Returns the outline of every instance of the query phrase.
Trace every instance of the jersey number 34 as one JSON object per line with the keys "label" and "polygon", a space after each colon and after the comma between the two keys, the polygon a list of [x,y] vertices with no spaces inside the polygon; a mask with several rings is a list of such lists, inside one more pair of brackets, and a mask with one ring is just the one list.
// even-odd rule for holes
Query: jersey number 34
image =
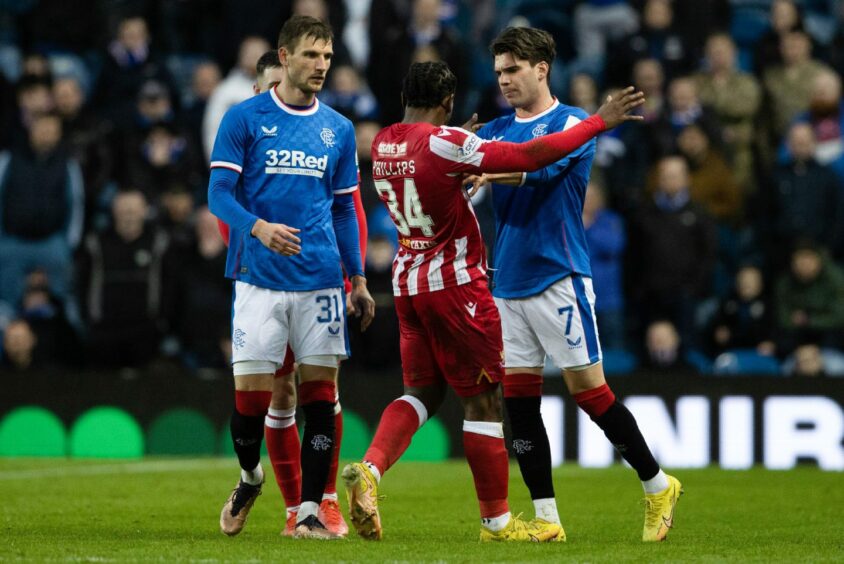
{"label": "jersey number 34", "polygon": [[376,189],[386,201],[390,214],[400,234],[411,237],[411,228],[420,229],[425,237],[431,237],[435,234],[433,229],[434,223],[430,216],[425,214],[413,179],[406,177],[403,181],[403,209],[401,209],[395,192],[389,180],[380,179],[374,181]]}

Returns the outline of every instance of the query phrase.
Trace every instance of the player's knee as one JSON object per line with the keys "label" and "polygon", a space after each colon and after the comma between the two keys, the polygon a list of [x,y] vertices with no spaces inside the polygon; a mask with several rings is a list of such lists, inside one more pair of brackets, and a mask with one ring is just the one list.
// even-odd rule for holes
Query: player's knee
{"label": "player's knee", "polygon": [[465,398],[461,398],[464,409],[464,419],[471,421],[499,422],[503,420],[503,412],[501,402],[500,386],[496,386],[478,394]]}
{"label": "player's knee", "polygon": [[573,395],[573,397],[579,407],[593,419],[602,416],[615,403],[616,399],[615,395],[606,383],[594,388]]}
{"label": "player's knee", "polygon": [[437,412],[445,397],[446,389],[445,385],[431,385],[422,387],[405,387],[403,398],[411,397],[418,401],[425,410],[426,414],[426,419],[431,417]]}

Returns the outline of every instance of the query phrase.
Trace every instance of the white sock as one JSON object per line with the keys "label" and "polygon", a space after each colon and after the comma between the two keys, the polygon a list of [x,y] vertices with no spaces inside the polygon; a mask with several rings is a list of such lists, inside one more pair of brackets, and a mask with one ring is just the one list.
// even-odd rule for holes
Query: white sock
{"label": "white sock", "polygon": [[300,522],[312,515],[315,516],[318,514],[319,505],[314,502],[302,502],[300,506],[297,515],[297,522]]}
{"label": "white sock", "polygon": [[535,511],[535,516],[550,523],[560,524],[560,521],[557,508],[556,503],[554,498],[543,498],[533,500]]}
{"label": "white sock", "polygon": [[322,497],[322,500],[330,500],[337,501],[338,499],[338,495],[335,491],[335,493],[324,493]]}
{"label": "white sock", "polygon": [[242,481],[250,485],[256,486],[260,484],[264,481],[264,474],[260,463],[251,471],[241,469],[241,477]]}
{"label": "white sock", "polygon": [[367,466],[372,473],[375,478],[377,483],[380,483],[381,475],[380,471],[378,469],[373,463],[364,460],[363,464]]}
{"label": "white sock", "polygon": [[299,508],[300,506],[296,505],[298,506],[293,506],[286,508],[287,515],[288,519],[292,513],[298,513]]}
{"label": "white sock", "polygon": [[642,482],[643,487],[646,494],[654,494],[662,492],[669,487],[667,475],[660,469],[658,473],[652,478]]}
{"label": "white sock", "polygon": [[491,518],[482,518],[481,521],[483,526],[491,531],[496,532],[500,531],[505,528],[508,524],[511,518],[510,512],[508,512],[499,516]]}

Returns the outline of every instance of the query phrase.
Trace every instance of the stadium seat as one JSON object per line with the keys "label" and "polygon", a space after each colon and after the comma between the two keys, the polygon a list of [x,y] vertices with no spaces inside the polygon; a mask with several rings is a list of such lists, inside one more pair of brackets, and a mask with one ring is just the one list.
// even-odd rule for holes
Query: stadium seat
{"label": "stadium seat", "polygon": [[751,349],[737,349],[723,353],[716,358],[713,364],[713,374],[720,376],[739,376],[748,375],[771,376],[782,376],[779,362],[774,357],[762,355]]}
{"label": "stadium seat", "polygon": [[700,351],[695,349],[689,349],[684,356],[684,360],[695,368],[700,374],[712,374],[712,359]]}
{"label": "stadium seat", "polygon": [[638,360],[634,354],[622,349],[608,349],[603,351],[603,365],[605,374],[610,375],[626,375],[631,373],[638,368]]}
{"label": "stadium seat", "polygon": [[745,7],[734,7],[730,25],[730,33],[740,47],[749,46],[754,45],[769,28],[769,21],[768,10],[763,6],[747,6]]}

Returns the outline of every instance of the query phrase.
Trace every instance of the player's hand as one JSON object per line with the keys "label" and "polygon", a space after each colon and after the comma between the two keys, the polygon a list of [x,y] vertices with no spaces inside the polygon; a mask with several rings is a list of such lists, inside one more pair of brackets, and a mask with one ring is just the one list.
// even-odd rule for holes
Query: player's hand
{"label": "player's hand", "polygon": [[365,332],[374,318],[375,312],[375,303],[368,290],[366,284],[366,279],[362,276],[358,275],[351,278],[352,288],[351,294],[349,295],[350,309],[349,313],[357,317],[361,317],[361,330]]}
{"label": "player's hand", "polygon": [[489,184],[489,180],[486,174],[477,175],[469,174],[463,176],[463,184],[470,198],[475,196],[480,190],[480,189]]}
{"label": "player's hand", "polygon": [[478,123],[478,113],[473,113],[472,117],[466,122],[460,127],[475,134],[478,130],[486,124],[484,123]]}
{"label": "player's hand", "polygon": [[260,219],[254,224],[251,234],[260,240],[268,249],[285,256],[293,256],[301,253],[300,238],[294,235],[300,232],[300,229],[287,226],[283,224],[270,223]]}
{"label": "player's hand", "polygon": [[640,91],[635,91],[634,87],[631,86],[614,95],[608,95],[605,103],[600,107],[596,113],[601,116],[605,123],[607,129],[611,129],[626,121],[639,121],[643,120],[643,116],[639,115],[631,115],[629,112],[642,105],[645,101],[644,94]]}

